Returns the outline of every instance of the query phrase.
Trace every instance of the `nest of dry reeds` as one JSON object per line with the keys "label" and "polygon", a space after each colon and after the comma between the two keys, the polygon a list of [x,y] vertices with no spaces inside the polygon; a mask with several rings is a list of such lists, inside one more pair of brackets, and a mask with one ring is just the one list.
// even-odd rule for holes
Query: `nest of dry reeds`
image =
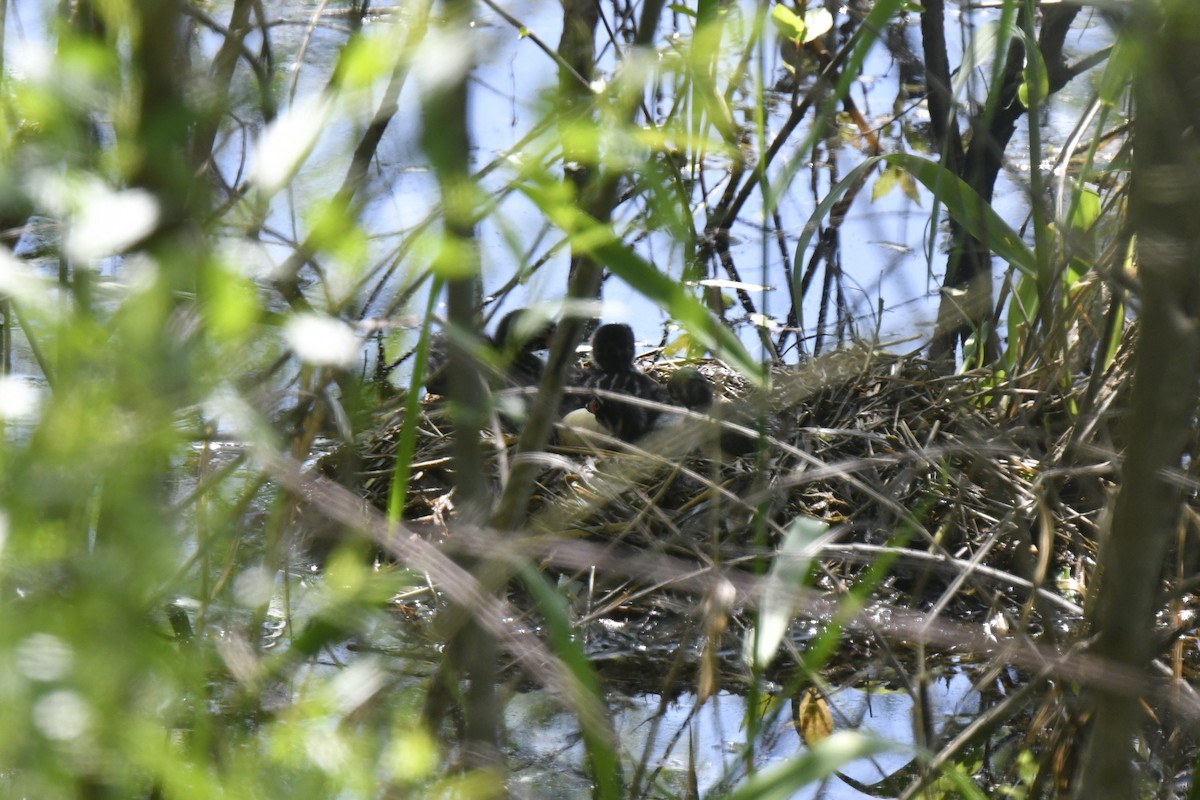
{"label": "nest of dry reeds", "polygon": [[[544,537],[590,540],[724,564],[763,555],[796,518],[816,518],[834,526],[837,534],[823,545],[824,555],[845,566],[872,561],[884,545],[903,545],[905,556],[895,563],[895,574],[960,574],[970,563],[974,587],[988,589],[1016,574],[1038,584],[1075,580],[1084,585],[1100,516],[1116,471],[1112,439],[1129,361],[1125,350],[1100,381],[1065,380],[1049,369],[1002,379],[983,373],[948,375],[924,359],[855,347],[811,360],[799,368],[775,369],[770,392],[755,394],[738,374],[714,360],[695,364],[728,403],[758,409],[765,436],[760,451],[735,458],[701,442],[702,419],[685,420],[678,430],[657,433],[634,446],[610,440],[585,447],[549,446],[530,511],[527,532]],[[454,504],[450,430],[441,405],[428,402],[421,407],[404,518],[452,529]],[[357,448],[353,459],[338,455],[340,478],[379,508],[387,506],[404,415],[395,412]],[[498,489],[515,453],[516,438],[499,427],[486,435],[487,470]],[[679,363],[642,360],[642,369],[663,382]]]}

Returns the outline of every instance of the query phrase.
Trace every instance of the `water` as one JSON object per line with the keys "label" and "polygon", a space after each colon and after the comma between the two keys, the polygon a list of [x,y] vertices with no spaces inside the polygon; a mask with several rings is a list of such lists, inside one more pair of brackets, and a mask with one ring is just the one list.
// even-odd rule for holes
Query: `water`
{"label": "water", "polygon": [[[745,777],[746,730],[746,697],[722,691],[698,706],[696,695],[685,692],[663,704],[662,697],[653,693],[611,697],[614,728],[627,765],[643,762],[656,781],[683,795],[691,768],[702,796],[720,786],[731,788]],[[511,735],[512,785],[517,796],[532,799],[588,796],[591,786],[581,767],[584,754],[575,718],[541,692],[530,692],[515,695],[507,702],[505,723]],[[829,697],[836,730],[856,730],[902,745],[900,750],[848,765],[842,771],[852,780],[868,785],[877,783],[912,761],[912,699],[903,692],[868,686],[836,687]],[[757,771],[785,763],[803,753],[806,746],[798,734],[789,709],[794,700],[784,699],[784,713],[778,714],[755,742],[753,762]],[[937,731],[948,721],[976,715],[980,701],[966,672],[957,672],[930,686],[928,695]],[[845,800],[871,797],[834,776],[823,785],[814,785],[794,797]],[[633,768],[626,767],[627,781]]]}

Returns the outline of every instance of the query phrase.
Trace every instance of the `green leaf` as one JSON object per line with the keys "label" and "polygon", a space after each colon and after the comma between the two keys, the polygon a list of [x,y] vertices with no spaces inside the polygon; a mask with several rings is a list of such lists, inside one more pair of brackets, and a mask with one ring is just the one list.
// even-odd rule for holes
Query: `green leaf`
{"label": "green leaf", "polygon": [[815,551],[814,544],[829,531],[829,524],[810,517],[798,517],[789,524],[785,537],[766,576],[755,635],[746,639],[747,649],[753,651],[749,660],[760,668],[767,666],[773,658],[793,618],[795,593],[804,583]]}
{"label": "green leaf", "polygon": [[[840,76],[833,91],[833,98],[846,98],[858,77],[881,32],[887,29],[903,0],[876,0],[863,22],[852,37],[853,47],[840,72]],[[789,186],[798,174],[811,168],[807,155],[815,142],[823,135],[829,120],[839,103],[821,103],[822,109],[808,127],[808,133],[791,148],[795,154],[784,163],[769,183],[762,188],[764,212],[768,214],[776,207],[777,199],[785,195]],[[797,308],[801,302],[796,298]]]}
{"label": "green leaf", "polygon": [[1098,93],[1099,99],[1107,106],[1111,108],[1119,105],[1131,83],[1136,63],[1136,51],[1129,37],[1119,36],[1109,54],[1105,68],[1099,82]]}
{"label": "green leaf", "polygon": [[873,186],[871,198],[873,203],[874,202],[884,197],[892,191],[898,184],[899,180],[898,178],[902,171],[895,167],[888,165],[882,169]]}
{"label": "green leaf", "polygon": [[212,333],[217,337],[238,342],[249,333],[260,317],[261,311],[257,289],[249,277],[222,266],[211,266],[202,273],[205,316],[210,324]]}
{"label": "green leaf", "polygon": [[685,331],[669,342],[663,349],[663,355],[668,358],[673,358],[689,352],[694,346],[691,337]]}
{"label": "green leaf", "polygon": [[383,30],[384,26],[354,36],[343,49],[335,70],[335,79],[342,85],[350,89],[368,88],[378,79],[388,74],[393,70],[397,51],[397,45],[394,36],[372,31]]}
{"label": "green leaf", "polygon": [[728,796],[728,800],[785,800],[792,797],[801,789],[829,776],[849,763],[881,753],[899,751],[900,747],[875,737],[856,732],[841,731],[811,746],[807,751],[777,767],[759,772],[750,777]]}
{"label": "green leaf", "polygon": [[[1031,107],[1031,102],[1039,106],[1050,94],[1048,73],[1040,49],[1036,43],[1026,42],[1026,65],[1023,71],[1024,80],[1019,88],[1019,98],[1021,102],[1027,109]],[[1031,101],[1030,94],[1031,85],[1037,87],[1036,95]]]}
{"label": "green leaf", "polygon": [[771,20],[784,38],[797,42],[805,41],[806,25],[805,21],[785,5],[777,4],[771,9]]}
{"label": "green leaf", "polygon": [[1022,345],[1027,339],[1038,314],[1040,295],[1036,278],[1028,273],[1016,276],[1007,316],[1007,324],[1009,337],[1008,348],[1018,354]]}
{"label": "green leaf", "polygon": [[894,154],[880,157],[886,162],[903,168],[926,187],[957,221],[972,235],[984,243],[991,251],[1022,272],[1035,276],[1037,269],[1037,262],[1033,251],[1021,238],[970,186],[941,165],[925,158],[906,154]]}
{"label": "green leaf", "polygon": [[1070,222],[1071,226],[1079,230],[1089,230],[1100,216],[1101,206],[1099,195],[1095,191],[1088,189],[1084,189],[1077,194],[1072,211]]}
{"label": "green leaf", "polygon": [[1090,272],[1092,265],[1090,262],[1078,257],[1073,257],[1069,262],[1067,266],[1065,278],[1067,287],[1074,286],[1077,282]]}
{"label": "green leaf", "polygon": [[962,62],[952,80],[952,93],[954,98],[961,98],[972,73],[981,66],[1000,57],[1007,45],[1007,36],[1001,41],[1000,21],[992,20],[980,26],[974,33],[962,57]]}
{"label": "green leaf", "polygon": [[348,264],[360,263],[366,256],[368,244],[366,233],[358,224],[357,219],[350,211],[345,202],[335,197],[317,201],[305,211],[305,221],[309,229],[311,242],[317,249],[332,254]]}
{"label": "green leaf", "polygon": [[450,236],[441,236],[431,267],[438,277],[448,280],[469,277],[476,273],[474,267],[477,257],[471,250],[473,245],[469,242]]}

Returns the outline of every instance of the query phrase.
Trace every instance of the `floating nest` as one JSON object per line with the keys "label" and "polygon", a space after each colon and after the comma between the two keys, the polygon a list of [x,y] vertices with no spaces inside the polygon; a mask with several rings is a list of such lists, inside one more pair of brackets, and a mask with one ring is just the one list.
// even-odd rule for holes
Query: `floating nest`
{"label": "floating nest", "polygon": [[[926,360],[859,346],[813,359],[800,367],[774,370],[770,393],[756,394],[742,377],[716,360],[693,362],[730,406],[753,410],[765,434],[758,452],[734,458],[712,446],[711,423],[694,415],[633,445],[611,440],[584,447],[550,446],[536,457],[541,467],[524,534],[560,540],[591,540],[631,550],[681,556],[707,564],[734,564],[770,553],[797,519],[827,522],[833,533],[821,546],[824,557],[845,569],[826,574],[829,581],[877,558],[883,546],[903,546],[889,579],[899,590],[917,594],[936,591],[972,564],[967,589],[983,590],[976,605],[1011,585],[1014,574],[1037,584],[1084,588],[1093,559],[1099,518],[1116,475],[1114,438],[1128,371],[1128,342],[1109,369],[1097,379],[1064,381],[1060,372],[1046,368],[1003,379],[983,372],[948,375]],[[441,403],[421,404],[403,518],[453,534],[455,501],[451,430]],[[359,446],[326,459],[323,468],[382,510],[388,506],[404,414],[392,410]],[[500,423],[484,434],[485,469],[499,494],[516,453],[516,437]],[[680,363],[642,359],[640,368],[663,383]]]}
{"label": "floating nest", "polygon": [[[808,530],[828,530],[809,547],[816,594],[834,598],[823,606],[805,607],[788,633],[798,650],[821,635],[847,589],[865,577],[872,596],[866,624],[844,631],[820,674],[832,686],[856,684],[867,674],[887,685],[890,675],[969,670],[975,653],[981,692],[993,692],[997,679],[1010,689],[1040,667],[1009,653],[996,662],[990,643],[1020,640],[1077,641],[1104,517],[1119,479],[1121,418],[1128,403],[1134,333],[1130,333],[1108,369],[1070,375],[1049,366],[1006,376],[980,371],[951,375],[924,359],[867,348],[848,349],[773,372],[770,392],[759,395],[736,373],[717,361],[693,362],[729,405],[755,411],[766,434],[758,451],[738,458],[717,451],[701,417],[652,435],[634,445],[612,441],[574,448],[553,443],[533,458],[540,469],[525,525],[513,539],[556,577],[588,657],[607,684],[669,697],[684,690],[705,698],[718,688],[744,686],[750,678],[740,655],[754,619],[745,609],[720,607],[692,575],[752,576],[761,573],[801,521],[819,521]],[[435,402],[420,405],[404,518],[452,546],[456,535],[452,435],[443,407]],[[403,412],[391,412],[357,446],[325,461],[324,467],[378,508],[387,508],[404,421]],[[1050,755],[1072,746],[1078,720],[1071,693],[1052,682],[1024,706],[997,738],[1026,748],[1037,738]],[[516,456],[516,437],[499,422],[484,437],[485,470],[500,494]],[[1176,665],[1188,678],[1200,673],[1193,632],[1182,630]],[[778,659],[765,675],[779,686],[797,686],[793,660]],[[681,364],[643,358],[639,367],[663,384]],[[574,547],[584,558],[556,559],[554,553]],[[940,615],[941,638],[924,625]],[[509,593],[515,607],[526,605],[515,589]],[[1174,608],[1195,605],[1186,594]],[[922,638],[933,650],[910,646]],[[537,617],[519,623],[537,629]]]}

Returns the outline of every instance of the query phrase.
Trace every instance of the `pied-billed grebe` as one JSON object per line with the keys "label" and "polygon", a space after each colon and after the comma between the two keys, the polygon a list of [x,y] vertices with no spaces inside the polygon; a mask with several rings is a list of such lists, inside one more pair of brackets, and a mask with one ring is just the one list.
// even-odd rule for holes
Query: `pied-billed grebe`
{"label": "pied-billed grebe", "polygon": [[617,437],[626,441],[635,441],[652,428],[661,411],[655,408],[624,401],[612,395],[625,395],[631,398],[665,405],[670,401],[666,390],[654,380],[640,371],[634,363],[634,336],[630,326],[623,324],[605,324],[596,329],[592,339],[592,353],[593,369],[584,378],[585,387],[597,392],[588,406],[599,425]]}
{"label": "pied-billed grebe", "polygon": [[[693,411],[710,415],[721,450],[732,456],[741,456],[755,452],[759,444],[759,438],[734,429],[730,424],[757,431],[756,405],[752,402],[742,405],[735,405],[722,400],[716,400],[712,385],[700,371],[693,367],[681,367],[672,374],[667,383],[667,391],[672,402]],[[684,425],[692,421],[682,417],[677,424]]]}
{"label": "pied-billed grebe", "polygon": [[[520,308],[506,314],[498,323],[495,334],[484,339],[498,354],[497,369],[489,370],[490,376],[488,383],[495,388],[521,388],[538,386],[544,370],[544,361],[534,353],[547,349],[555,329],[553,322],[542,320],[528,309]],[[431,394],[446,396],[449,386],[449,340],[446,334],[442,333],[435,336],[430,342],[425,381],[426,390]]]}

